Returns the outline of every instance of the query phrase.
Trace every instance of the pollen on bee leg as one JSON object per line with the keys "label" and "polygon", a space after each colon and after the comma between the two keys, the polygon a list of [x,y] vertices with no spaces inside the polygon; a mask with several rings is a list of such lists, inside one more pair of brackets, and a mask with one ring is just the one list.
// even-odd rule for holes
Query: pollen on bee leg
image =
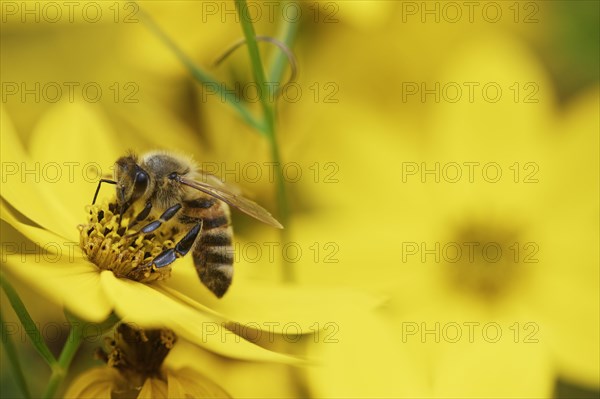
{"label": "pollen on bee leg", "polygon": [[166,279],[170,276],[171,270],[170,266],[159,268],[152,266],[153,258],[166,249],[172,248],[174,244],[172,237],[159,234],[152,234],[146,235],[128,230],[129,218],[125,216],[121,222],[114,203],[103,202],[105,203],[88,206],[88,213],[87,224],[79,225],[80,235],[80,246],[85,256],[101,270],[110,270],[117,276],[145,283]]}

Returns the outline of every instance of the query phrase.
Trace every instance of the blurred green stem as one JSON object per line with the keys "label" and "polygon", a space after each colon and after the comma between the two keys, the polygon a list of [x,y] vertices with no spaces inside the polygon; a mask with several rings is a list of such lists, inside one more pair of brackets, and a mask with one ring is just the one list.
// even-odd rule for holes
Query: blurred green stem
{"label": "blurred green stem", "polygon": [[[274,104],[269,98],[270,94],[267,84],[266,77],[256,39],[255,31],[250,18],[250,14],[247,8],[247,4],[245,0],[235,0],[235,4],[240,20],[243,32],[245,37],[249,55],[253,70],[255,80],[260,90],[260,102],[263,113],[265,130],[266,136],[269,141],[272,161],[275,165],[276,175],[276,192],[279,215],[279,220],[284,227],[289,229],[289,213],[287,203],[285,184],[283,173],[283,168],[276,136]],[[283,276],[284,281],[292,282],[294,278],[291,265],[284,263]],[[283,242],[287,236],[286,230],[283,230],[281,236]]]}
{"label": "blurred green stem", "polygon": [[[269,69],[269,82],[282,82],[286,63],[289,63],[289,60],[283,51],[276,52]],[[296,37],[299,25],[299,21],[292,21],[288,17],[281,26],[278,36],[281,42],[285,44],[290,50]]]}
{"label": "blurred green stem", "polygon": [[57,361],[46,345],[35,323],[32,319],[19,296],[12,286],[6,279],[4,275],[0,273],[0,283],[10,303],[21,323],[33,346],[51,368]]}
{"label": "blurred green stem", "polygon": [[[52,373],[43,398],[53,398],[56,391],[66,376],[71,362],[83,339],[83,323],[73,316],[66,312],[65,313],[71,327],[69,334],[58,360],[53,355],[46,345],[35,323],[29,314],[17,293],[1,272],[0,275],[0,284],[17,316],[30,339],[34,347],[51,368]],[[9,330],[0,312],[0,320],[2,327],[2,342],[14,372],[15,381],[23,393],[24,397],[31,398],[19,361],[16,350],[9,336]],[[101,332],[111,328],[120,319],[112,313],[109,318],[97,326]]]}
{"label": "blurred green stem", "polygon": [[1,341],[5,350],[7,356],[9,360],[10,365],[13,371],[13,376],[16,384],[21,391],[24,397],[28,399],[31,398],[27,385],[18,357],[17,353],[12,341],[9,336],[9,331],[8,327],[5,323],[1,312],[0,315],[0,323],[2,330],[2,339]]}
{"label": "blurred green stem", "polygon": [[69,335],[60,355],[58,361],[52,368],[52,373],[44,394],[43,398],[48,399],[53,398],[58,388],[61,384],[66,376],[71,362],[79,347],[82,342],[83,336],[83,332],[82,323],[75,319],[71,316],[67,315],[71,328]]}
{"label": "blurred green stem", "polygon": [[262,133],[265,129],[246,107],[241,104],[234,91],[226,88],[224,83],[218,82],[206,72],[201,69],[170,39],[147,13],[140,9],[139,15],[148,27],[179,59],[184,65],[192,76],[203,85],[205,90],[210,89],[221,99],[234,108],[241,117],[250,125]]}

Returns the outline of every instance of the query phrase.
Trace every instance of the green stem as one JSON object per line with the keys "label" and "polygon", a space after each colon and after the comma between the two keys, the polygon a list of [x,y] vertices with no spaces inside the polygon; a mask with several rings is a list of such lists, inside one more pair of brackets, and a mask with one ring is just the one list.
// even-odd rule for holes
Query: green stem
{"label": "green stem", "polygon": [[31,398],[27,385],[18,357],[17,353],[12,341],[9,336],[8,331],[7,325],[5,323],[1,312],[0,315],[0,323],[2,327],[2,342],[10,364],[12,369],[15,382],[18,387],[21,391],[24,397],[28,399]]}
{"label": "green stem", "polygon": [[32,343],[34,347],[50,367],[56,364],[56,360],[55,358],[46,345],[35,323],[32,319],[23,303],[15,290],[1,272],[0,275],[0,284],[7,296],[10,303]]}
{"label": "green stem", "polygon": [[52,369],[52,373],[44,394],[43,398],[49,399],[54,397],[57,390],[66,376],[71,362],[77,351],[82,341],[83,336],[82,323],[70,319],[71,327],[70,333],[59,357],[57,364]]}
{"label": "green stem", "polygon": [[[283,175],[281,159],[277,142],[275,127],[275,116],[273,104],[269,99],[266,77],[256,39],[255,31],[249,16],[250,14],[247,9],[247,4],[245,0],[235,0],[236,9],[238,13],[245,38],[250,59],[253,69],[255,79],[260,90],[260,103],[262,108],[265,125],[265,132],[270,144],[271,158],[276,166],[276,184],[277,200],[279,215],[279,221],[287,228],[289,228],[289,221],[285,185]],[[293,281],[293,275],[290,265],[284,264],[284,281]],[[282,239],[288,235],[282,231]]]}
{"label": "green stem", "polygon": [[140,9],[139,15],[152,32],[176,55],[186,68],[191,75],[206,88],[210,88],[217,95],[236,110],[241,117],[250,125],[261,132],[265,132],[265,127],[258,121],[255,118],[249,110],[244,106],[240,102],[234,91],[226,88],[224,83],[218,82],[211,76],[196,65],[162,30],[154,21],[151,17]]}
{"label": "green stem", "polygon": [[246,0],[235,0],[236,9],[240,19],[243,32],[245,37],[249,55],[253,69],[255,79],[260,89],[260,102],[268,131],[272,136],[274,132],[274,114],[272,106],[268,98],[268,88],[266,82],[265,74],[256,39],[256,35],[247,8]]}
{"label": "green stem", "polygon": [[[284,70],[286,65],[289,61],[285,53],[281,51],[276,52],[271,64],[269,75],[269,82],[282,82]],[[279,38],[290,50],[296,37],[299,25],[299,22],[288,19],[282,24],[280,32],[278,35]]]}
{"label": "green stem", "polygon": [[[291,62],[283,51],[277,51],[271,63],[269,77],[269,82],[282,82],[286,64]],[[286,19],[282,25],[278,36],[281,41],[291,50],[294,41],[297,35],[299,22]],[[289,210],[287,207],[285,188],[283,184],[277,186],[278,205],[284,209],[283,213],[286,219],[281,221],[287,226],[289,226]],[[283,270],[283,280],[287,282],[293,282],[294,280],[292,265],[285,263]],[[281,231],[281,240],[284,244],[289,241],[289,229],[285,229]],[[277,151],[277,143],[273,143],[272,151]],[[273,154],[274,159],[279,159],[279,154]],[[283,175],[278,177],[283,183]],[[279,173],[283,172],[280,168]]]}

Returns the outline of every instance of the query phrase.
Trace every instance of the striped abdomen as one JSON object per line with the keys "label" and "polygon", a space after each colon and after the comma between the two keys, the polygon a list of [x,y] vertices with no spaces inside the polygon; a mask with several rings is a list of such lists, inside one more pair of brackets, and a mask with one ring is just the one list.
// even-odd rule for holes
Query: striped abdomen
{"label": "striped abdomen", "polygon": [[231,283],[233,275],[233,260],[234,260],[232,243],[233,231],[230,221],[230,213],[228,205],[210,196],[200,196],[193,200],[184,201],[183,215],[179,218],[181,222],[187,224],[202,220],[202,230],[192,249],[192,255],[195,267],[201,282],[219,298],[224,295]]}

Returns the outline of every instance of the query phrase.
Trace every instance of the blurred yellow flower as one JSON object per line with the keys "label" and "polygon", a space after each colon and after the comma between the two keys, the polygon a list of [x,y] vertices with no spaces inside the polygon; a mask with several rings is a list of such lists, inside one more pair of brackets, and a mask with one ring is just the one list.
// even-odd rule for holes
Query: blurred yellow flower
{"label": "blurred yellow flower", "polygon": [[551,85],[541,67],[526,49],[507,37],[491,35],[469,41],[449,61],[439,78],[441,82],[473,82],[502,88],[505,92],[494,99],[469,101],[465,96],[458,102],[443,101],[431,106],[430,123],[425,135],[427,151],[420,154],[416,152],[399,165],[397,181],[401,190],[410,193],[410,205],[395,212],[396,220],[414,228],[397,233],[396,261],[395,320],[403,342],[421,343],[431,368],[434,393],[440,397],[550,397],[557,374],[594,388],[600,385],[598,237],[598,92],[596,88],[562,115],[557,113]]}
{"label": "blurred yellow flower", "polygon": [[[74,381],[65,394],[66,398],[221,398],[231,397],[226,391],[193,368],[173,369],[162,363],[175,346],[191,346],[184,341],[178,340],[174,332],[168,329],[144,330],[128,324],[119,324],[115,330],[115,338],[109,342],[108,353],[98,349],[98,356],[107,363],[107,367],[93,368],[86,371]],[[179,352],[180,356],[186,352]]]}
{"label": "blurred yellow flower", "polygon": [[[479,96],[471,102],[467,85],[458,103],[432,93],[423,100],[420,93],[408,104],[403,98],[403,76],[383,81],[390,90],[376,101],[345,93],[339,95],[339,104],[320,102],[305,92],[297,103],[281,105],[283,160],[299,164],[304,176],[288,185],[296,215],[291,222],[290,236],[302,249],[320,243],[320,261],[295,263],[297,283],[342,286],[390,295],[394,298],[374,314],[357,312],[347,318],[342,310],[336,318],[340,342],[307,346],[309,355],[320,360],[318,367],[308,369],[311,392],[316,396],[443,397],[544,397],[552,394],[557,375],[594,387],[598,385],[598,326],[597,215],[598,127],[596,90],[565,115],[557,115],[551,86],[542,68],[525,48],[505,35],[489,33],[459,44],[427,88],[454,82],[472,82]],[[266,153],[250,130],[229,119],[224,130],[248,136],[254,159]],[[315,180],[309,165],[329,163],[335,167],[332,181]],[[320,83],[328,79],[320,58],[313,61],[303,77]],[[334,79],[341,89],[363,76],[345,68]],[[380,64],[369,74],[392,76],[396,70]],[[389,111],[413,109],[427,118],[415,124],[414,116]],[[440,342],[458,327],[463,342]],[[451,259],[458,245],[463,255],[462,261],[444,262],[444,255]],[[219,111],[212,108],[207,123],[220,124]],[[213,136],[214,145],[226,147],[228,138]],[[489,261],[499,246],[503,253],[501,261]],[[496,86],[504,90],[499,101],[491,97]],[[492,334],[499,325],[503,334],[500,342]],[[324,265],[323,256],[333,253],[332,262]],[[469,248],[479,250],[471,261],[468,256]],[[458,165],[461,179],[453,181]],[[480,334],[470,342],[469,333]],[[243,153],[230,155],[244,160]]]}

